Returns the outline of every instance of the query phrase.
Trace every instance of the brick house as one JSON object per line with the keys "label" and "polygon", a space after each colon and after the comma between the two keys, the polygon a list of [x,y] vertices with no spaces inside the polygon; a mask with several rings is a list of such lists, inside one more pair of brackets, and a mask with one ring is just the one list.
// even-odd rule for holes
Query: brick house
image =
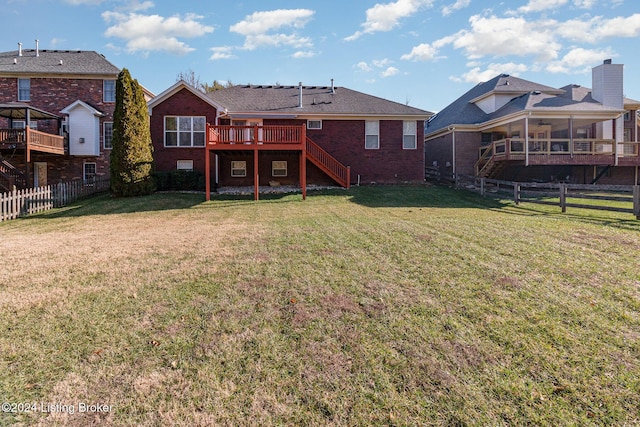
{"label": "brick house", "polygon": [[95,175],[109,175],[109,159],[115,102],[115,83],[120,70],[95,51],[39,50],[36,43],[36,49],[22,49],[20,44],[18,51],[0,52],[0,192],[14,186],[40,186],[67,180],[78,179],[91,180]]}
{"label": "brick house", "polygon": [[178,82],[148,103],[156,169],[163,172],[182,168],[205,172],[207,184],[214,186],[235,186],[254,185],[257,189],[259,185],[280,184],[299,184],[304,189],[306,183],[323,184],[337,183],[346,187],[353,183],[381,183],[422,182],[424,178],[423,138],[424,122],[433,113],[341,87],[329,86],[295,86],[239,85],[206,94],[194,89],[184,82]]}
{"label": "brick house", "polygon": [[459,174],[518,181],[567,181],[575,183],[629,184],[640,183],[639,131],[637,113],[640,108],[640,102],[623,96],[623,66],[607,60],[592,70],[593,89],[574,85],[555,88],[503,74],[477,85],[430,119],[426,126],[425,145],[426,165],[446,176]]}

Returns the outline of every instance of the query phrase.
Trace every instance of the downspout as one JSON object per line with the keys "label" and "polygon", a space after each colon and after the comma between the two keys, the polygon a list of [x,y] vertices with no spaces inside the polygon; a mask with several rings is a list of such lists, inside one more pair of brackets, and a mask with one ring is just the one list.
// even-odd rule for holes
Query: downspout
{"label": "downspout", "polygon": [[451,131],[452,137],[452,172],[454,179],[456,175],[456,164],[457,166],[456,157],[456,140],[455,127],[450,127],[449,130]]}
{"label": "downspout", "polygon": [[619,161],[619,142],[620,138],[619,131],[619,119],[624,116],[622,114],[615,119],[613,124],[614,128],[615,135],[614,142],[614,165],[618,167]]}

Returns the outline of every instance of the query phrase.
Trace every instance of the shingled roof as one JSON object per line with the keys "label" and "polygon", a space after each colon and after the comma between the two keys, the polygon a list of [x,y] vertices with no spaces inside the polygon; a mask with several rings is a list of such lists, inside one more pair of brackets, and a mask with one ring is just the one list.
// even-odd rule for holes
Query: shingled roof
{"label": "shingled roof", "polygon": [[[441,131],[451,126],[471,125],[480,124],[523,111],[568,112],[566,111],[619,112],[617,108],[607,107],[591,98],[591,89],[581,87],[577,85],[569,85],[559,89],[502,74],[484,83],[480,83],[438,113],[428,122],[426,131],[427,135]],[[513,99],[493,113],[486,113],[474,103],[492,94],[500,95],[513,94]]]}
{"label": "shingled roof", "polygon": [[300,93],[299,86],[243,85],[238,85],[207,94],[214,102],[225,107],[229,113],[256,113],[266,115],[288,114],[293,115],[320,115],[375,116],[412,116],[425,119],[434,113],[342,87],[318,86],[302,86],[302,107],[300,107]]}
{"label": "shingled roof", "polygon": [[88,75],[103,76],[107,75],[116,77],[120,70],[112,64],[102,55],[94,51],[64,50],[38,50],[26,49],[22,49],[22,57],[18,51],[0,52],[0,74],[23,75],[37,75],[41,74],[54,75]]}

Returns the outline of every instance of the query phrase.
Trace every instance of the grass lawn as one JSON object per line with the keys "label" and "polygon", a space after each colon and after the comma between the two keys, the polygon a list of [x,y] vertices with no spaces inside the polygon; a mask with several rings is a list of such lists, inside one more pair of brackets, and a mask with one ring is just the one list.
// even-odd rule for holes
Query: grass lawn
{"label": "grass lawn", "polygon": [[[498,201],[439,187],[384,187],[310,193],[306,202],[299,195],[271,196],[255,203],[247,198],[219,197],[206,204],[198,194],[162,194],[130,199],[93,198],[63,209],[0,224],[0,401],[12,403],[35,403],[37,412],[0,412],[0,425],[124,426],[287,425],[349,426],[366,425],[615,425],[640,426],[640,223],[632,215],[577,210],[561,215],[558,208]],[[106,412],[81,412],[80,403],[110,405]]]}

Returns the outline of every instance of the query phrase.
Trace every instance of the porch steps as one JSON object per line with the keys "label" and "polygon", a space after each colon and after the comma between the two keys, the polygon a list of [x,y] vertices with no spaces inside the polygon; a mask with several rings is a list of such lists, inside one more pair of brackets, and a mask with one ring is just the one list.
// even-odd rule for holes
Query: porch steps
{"label": "porch steps", "polygon": [[5,191],[12,191],[14,186],[19,189],[26,188],[27,180],[25,174],[14,166],[0,155],[0,190]]}
{"label": "porch steps", "polygon": [[348,189],[350,186],[350,167],[342,164],[308,137],[306,139],[306,155],[309,160],[341,186]]}

